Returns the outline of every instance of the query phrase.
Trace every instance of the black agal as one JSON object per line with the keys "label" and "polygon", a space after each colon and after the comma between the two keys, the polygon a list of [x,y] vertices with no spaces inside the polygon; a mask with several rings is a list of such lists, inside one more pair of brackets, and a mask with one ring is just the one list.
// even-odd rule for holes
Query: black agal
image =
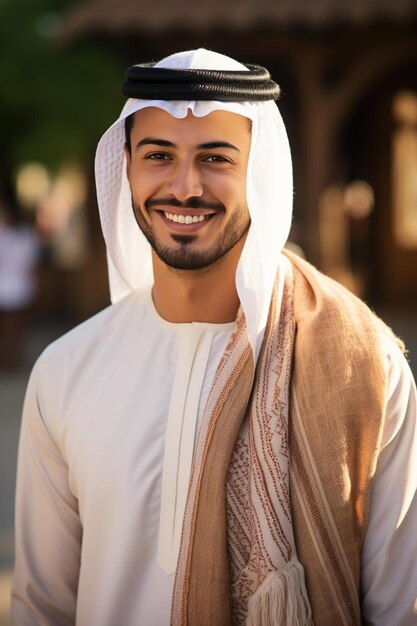
{"label": "black agal", "polygon": [[126,73],[126,79],[122,86],[122,93],[129,98],[160,100],[212,100],[226,102],[240,102],[247,101],[252,102],[272,100],[277,100],[280,93],[280,88],[271,78],[269,73],[265,68],[254,65],[246,65],[249,71],[233,71],[198,69],[177,69],[157,68],[150,65],[136,65],[129,68]]}

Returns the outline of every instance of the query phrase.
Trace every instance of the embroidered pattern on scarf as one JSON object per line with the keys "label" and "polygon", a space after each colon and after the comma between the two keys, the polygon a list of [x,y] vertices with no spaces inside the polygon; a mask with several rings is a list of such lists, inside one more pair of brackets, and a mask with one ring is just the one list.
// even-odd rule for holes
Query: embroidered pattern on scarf
{"label": "embroidered pattern on scarf", "polygon": [[231,574],[232,612],[232,623],[238,625],[245,623],[249,598],[257,591],[268,573],[280,569],[291,560],[295,552],[291,520],[288,470],[289,462],[288,439],[288,397],[294,336],[294,320],[292,300],[292,280],[285,280],[282,304],[279,312],[273,310],[272,316],[280,315],[274,331],[268,337],[258,364],[250,413],[243,425],[232,454],[227,483],[227,508],[228,546]]}

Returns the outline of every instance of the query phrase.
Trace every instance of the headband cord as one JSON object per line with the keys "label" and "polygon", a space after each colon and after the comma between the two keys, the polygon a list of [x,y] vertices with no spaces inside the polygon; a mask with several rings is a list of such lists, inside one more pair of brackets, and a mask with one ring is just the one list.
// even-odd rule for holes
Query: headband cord
{"label": "headband cord", "polygon": [[182,69],[156,68],[149,65],[136,65],[129,68],[126,73],[126,79],[122,86],[122,92],[126,97],[140,99],[171,100],[196,100],[230,102],[256,102],[279,99],[280,88],[271,78],[269,72],[265,68],[254,65],[247,65],[248,71],[241,70],[233,71],[198,69]]}

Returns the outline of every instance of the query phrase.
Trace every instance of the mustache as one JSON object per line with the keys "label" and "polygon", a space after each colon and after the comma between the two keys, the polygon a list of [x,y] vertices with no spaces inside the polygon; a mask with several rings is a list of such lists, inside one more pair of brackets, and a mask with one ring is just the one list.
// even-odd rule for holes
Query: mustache
{"label": "mustache", "polygon": [[192,209],[206,209],[225,212],[225,207],[222,203],[210,201],[197,197],[190,197],[187,201],[183,202],[171,197],[172,198],[150,198],[145,203],[145,208],[148,210],[152,208],[163,206],[170,206],[175,208]]}

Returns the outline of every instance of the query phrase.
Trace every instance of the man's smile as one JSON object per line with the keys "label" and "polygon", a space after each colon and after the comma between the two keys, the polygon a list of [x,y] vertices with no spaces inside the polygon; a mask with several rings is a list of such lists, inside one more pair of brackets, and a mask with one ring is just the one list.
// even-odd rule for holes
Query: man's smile
{"label": "man's smile", "polygon": [[193,198],[183,204],[174,198],[151,198],[145,203],[145,207],[149,214],[153,212],[158,215],[167,226],[172,229],[189,232],[199,230],[205,226],[211,218],[226,211],[224,205],[218,202],[205,200],[201,198]]}
{"label": "man's smile", "polygon": [[218,214],[214,212],[209,213],[207,212],[203,213],[195,210],[180,210],[178,209],[174,212],[161,209],[154,209],[154,211],[171,231],[188,232],[194,232],[206,227],[206,226],[211,219]]}
{"label": "man's smile", "polygon": [[165,218],[176,223],[184,224],[188,224],[202,222],[209,219],[210,215],[192,215],[188,214],[186,215],[173,213],[163,212]]}

